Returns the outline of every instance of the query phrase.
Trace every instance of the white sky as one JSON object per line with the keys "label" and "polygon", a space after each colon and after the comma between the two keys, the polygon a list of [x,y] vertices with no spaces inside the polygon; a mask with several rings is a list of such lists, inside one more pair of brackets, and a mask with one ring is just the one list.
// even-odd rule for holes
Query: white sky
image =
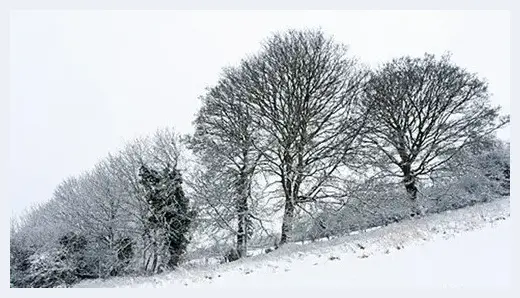
{"label": "white sky", "polygon": [[[352,53],[373,66],[394,57],[407,54],[417,56],[427,52],[438,54],[451,50],[454,61],[488,80],[495,104],[502,105],[504,113],[510,113],[510,14],[506,11],[435,11],[430,12],[338,11],[320,12],[288,11],[14,11],[10,19],[10,68],[9,191],[12,214],[18,214],[29,205],[50,199],[55,186],[63,179],[89,169],[109,152],[115,152],[127,141],[137,136],[153,132],[159,127],[172,126],[181,133],[192,132],[192,121],[199,106],[198,96],[204,94],[204,88],[216,82],[222,67],[236,63],[247,54],[257,50],[261,41],[272,32],[289,28],[320,27],[340,41],[350,45]],[[509,127],[500,132],[500,138],[509,139]]]}

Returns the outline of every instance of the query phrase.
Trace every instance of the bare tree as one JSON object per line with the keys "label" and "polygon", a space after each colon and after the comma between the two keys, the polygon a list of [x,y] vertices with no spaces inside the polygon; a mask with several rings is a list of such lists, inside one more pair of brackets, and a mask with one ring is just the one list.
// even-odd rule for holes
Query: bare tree
{"label": "bare tree", "polygon": [[481,79],[450,61],[449,55],[445,55],[438,59],[433,55],[427,54],[421,58],[404,57],[392,60],[373,72],[365,90],[364,107],[370,119],[368,143],[379,150],[386,158],[388,162],[396,166],[398,170],[395,174],[401,178],[411,201],[416,205],[417,191],[417,178],[431,173],[440,168],[462,148],[492,133],[509,122],[509,117],[499,117],[499,108],[490,106],[487,83]]}
{"label": "bare tree", "polygon": [[247,102],[254,114],[253,120],[261,130],[263,143],[255,143],[256,146],[264,148],[261,152],[265,163],[264,169],[277,176],[283,190],[284,204],[284,212],[280,243],[285,243],[292,228],[296,207],[302,207],[305,202],[314,201],[320,192],[324,190],[332,174],[337,171],[353,148],[363,126],[362,117],[355,108],[355,104],[361,93],[365,76],[357,61],[347,56],[347,48],[327,37],[320,30],[310,30],[300,31],[291,30],[276,34],[266,41],[260,53],[243,60],[240,69],[240,75],[234,82],[235,86],[245,91]]}
{"label": "bare tree", "polygon": [[[252,233],[250,204],[251,194],[251,184],[255,170],[261,156],[258,149],[253,146],[259,135],[253,121],[250,109],[245,102],[247,94],[236,84],[239,74],[235,68],[225,68],[221,78],[215,86],[209,89],[206,95],[202,97],[202,106],[194,122],[195,126],[195,133],[190,142],[192,149],[201,159],[208,172],[218,166],[220,173],[211,177],[205,176],[210,179],[217,180],[221,177],[220,182],[231,187],[233,193],[228,198],[216,197],[232,202],[234,210],[226,208],[225,213],[230,213],[237,219],[236,236],[237,251],[240,256],[247,256],[247,242]],[[207,187],[213,183],[203,183],[199,186]],[[222,219],[223,214],[219,214],[217,221]],[[207,202],[213,205],[217,202]],[[220,204],[225,206],[230,204]]]}

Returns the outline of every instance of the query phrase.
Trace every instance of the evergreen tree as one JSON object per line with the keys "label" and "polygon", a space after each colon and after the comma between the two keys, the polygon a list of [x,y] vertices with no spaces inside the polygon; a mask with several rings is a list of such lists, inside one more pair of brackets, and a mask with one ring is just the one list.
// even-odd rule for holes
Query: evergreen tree
{"label": "evergreen tree", "polygon": [[143,165],[140,170],[141,183],[145,189],[145,193],[150,212],[148,219],[150,229],[162,235],[162,239],[158,240],[167,247],[169,258],[167,263],[168,267],[172,268],[176,267],[189,242],[188,234],[190,225],[194,214],[189,207],[189,200],[185,196],[182,186],[182,177],[179,171],[172,167],[166,167],[160,172]]}

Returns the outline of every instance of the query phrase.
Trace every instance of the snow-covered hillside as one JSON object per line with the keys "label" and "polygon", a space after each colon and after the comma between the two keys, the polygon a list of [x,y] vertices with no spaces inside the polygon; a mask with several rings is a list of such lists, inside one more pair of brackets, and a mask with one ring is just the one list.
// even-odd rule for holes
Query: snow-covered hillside
{"label": "snow-covered hillside", "polygon": [[105,280],[94,280],[81,282],[77,287],[138,287],[225,288],[229,287],[262,288],[319,288],[384,287],[403,288],[426,287],[456,287],[501,288],[511,286],[511,235],[512,229],[509,217],[509,198],[454,211],[427,216],[423,218],[405,221],[384,227],[335,239],[302,245],[293,242],[269,254],[264,254],[230,263],[203,267],[180,268],[174,272],[148,277],[124,277]]}

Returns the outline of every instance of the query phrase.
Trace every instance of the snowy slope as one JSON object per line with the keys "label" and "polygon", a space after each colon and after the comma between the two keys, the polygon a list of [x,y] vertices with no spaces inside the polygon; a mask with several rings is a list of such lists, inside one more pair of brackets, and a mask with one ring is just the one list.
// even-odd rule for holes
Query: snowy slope
{"label": "snowy slope", "polygon": [[502,288],[511,286],[511,221],[509,217],[509,198],[418,219],[405,221],[377,229],[331,240],[302,245],[293,242],[270,254],[257,256],[227,264],[195,268],[180,268],[174,272],[148,277],[124,277],[105,280],[84,281],[77,287],[117,287],[230,288],[313,288],[392,287],[396,288],[453,287]]}

